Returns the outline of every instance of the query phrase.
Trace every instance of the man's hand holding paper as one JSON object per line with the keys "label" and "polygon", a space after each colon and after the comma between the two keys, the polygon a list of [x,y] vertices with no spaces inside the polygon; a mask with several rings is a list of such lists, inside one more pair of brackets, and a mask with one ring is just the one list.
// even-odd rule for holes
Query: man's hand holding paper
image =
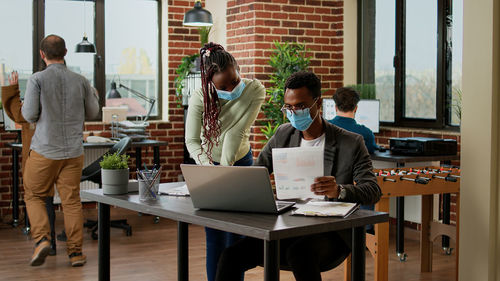
{"label": "man's hand holding paper", "polygon": [[320,177],[315,177],[314,182],[311,186],[311,190],[315,195],[319,195],[326,196],[329,198],[338,198],[339,194],[339,190],[334,176],[324,176]]}

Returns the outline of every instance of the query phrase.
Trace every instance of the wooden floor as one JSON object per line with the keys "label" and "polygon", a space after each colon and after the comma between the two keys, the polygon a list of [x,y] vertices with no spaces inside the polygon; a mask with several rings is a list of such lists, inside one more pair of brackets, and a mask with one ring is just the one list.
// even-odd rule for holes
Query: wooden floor
{"label": "wooden floor", "polygon": [[[140,216],[136,213],[119,209],[112,208],[112,218],[127,218],[133,229],[133,236],[127,237],[121,230],[111,229],[111,272],[112,280],[139,280],[144,281],[167,280],[177,280],[176,265],[176,223],[162,218],[159,223],[155,224],[152,216]],[[84,233],[84,252],[87,256],[87,263],[84,267],[76,268],[71,268],[66,254],[64,242],[58,242],[57,249],[57,256],[49,256],[44,265],[37,267],[28,266],[28,262],[33,250],[33,242],[27,236],[23,235],[21,227],[15,228],[5,224],[0,226],[0,280],[33,280],[42,281],[46,280],[63,281],[97,280],[98,266],[97,241],[92,240],[89,233]],[[394,236],[392,234],[390,246],[389,280],[438,280],[442,281],[455,280],[455,255],[447,256],[440,250],[439,243],[435,243],[433,273],[420,273],[419,261],[419,244],[417,240],[406,239],[405,244],[408,261],[400,262],[395,253]],[[189,230],[190,280],[206,280],[204,263],[205,249],[204,231],[202,227],[190,225]],[[343,280],[343,267],[323,273],[323,281]],[[263,268],[256,268],[246,273],[245,281],[252,281],[263,280]],[[367,251],[366,280],[373,280],[373,260]],[[57,212],[57,221],[56,226],[58,234],[63,228],[62,214]],[[289,272],[281,271],[281,280],[294,280],[293,275]],[[96,210],[85,210],[85,218],[96,218]]]}

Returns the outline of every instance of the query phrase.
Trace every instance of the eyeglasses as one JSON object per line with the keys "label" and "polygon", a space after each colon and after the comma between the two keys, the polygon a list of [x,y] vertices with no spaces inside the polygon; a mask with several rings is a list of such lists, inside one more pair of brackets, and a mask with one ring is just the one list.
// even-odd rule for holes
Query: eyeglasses
{"label": "eyeglasses", "polygon": [[310,108],[315,105],[318,99],[319,98],[316,98],[311,106],[308,107],[302,104],[297,106],[287,105],[289,104],[284,104],[281,110],[284,113],[282,114],[286,114],[287,111],[290,111],[294,113],[295,114],[297,114],[296,110],[297,111],[303,110],[307,108]]}

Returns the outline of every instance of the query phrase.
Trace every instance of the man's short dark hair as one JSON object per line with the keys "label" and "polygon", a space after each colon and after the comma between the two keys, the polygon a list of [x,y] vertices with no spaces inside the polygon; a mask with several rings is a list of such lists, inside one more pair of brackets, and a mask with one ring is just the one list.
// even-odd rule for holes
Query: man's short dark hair
{"label": "man's short dark hair", "polygon": [[66,53],[66,48],[64,39],[59,36],[55,35],[52,34],[47,36],[43,39],[42,39],[40,48],[48,59],[50,60],[59,59],[64,59],[64,57]]}
{"label": "man's short dark hair", "polygon": [[294,73],[286,80],[285,85],[285,91],[288,89],[298,89],[304,87],[308,89],[311,94],[313,98],[317,98],[321,96],[321,81],[314,73],[306,71],[300,71]]}
{"label": "man's short dark hair", "polygon": [[333,98],[337,107],[339,111],[344,112],[350,112],[354,110],[360,100],[360,96],[358,92],[352,88],[348,87],[342,87],[338,89],[337,89],[333,96]]}

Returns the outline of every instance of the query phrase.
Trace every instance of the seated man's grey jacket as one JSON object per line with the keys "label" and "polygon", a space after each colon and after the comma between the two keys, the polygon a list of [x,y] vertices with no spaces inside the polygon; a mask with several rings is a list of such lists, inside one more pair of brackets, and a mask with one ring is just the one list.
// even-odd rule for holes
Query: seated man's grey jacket
{"label": "seated man's grey jacket", "polygon": [[[374,174],[370,157],[363,140],[362,136],[342,129],[324,120],[323,121],[325,136],[324,163],[324,176],[332,175],[336,177],[336,182],[346,188],[346,195],[340,200],[368,205],[377,203],[381,196],[381,192]],[[299,147],[302,137],[301,131],[294,128],[289,122],[280,126],[272,137],[263,149],[254,165],[267,167],[269,173],[273,173],[272,152],[272,148]]]}

